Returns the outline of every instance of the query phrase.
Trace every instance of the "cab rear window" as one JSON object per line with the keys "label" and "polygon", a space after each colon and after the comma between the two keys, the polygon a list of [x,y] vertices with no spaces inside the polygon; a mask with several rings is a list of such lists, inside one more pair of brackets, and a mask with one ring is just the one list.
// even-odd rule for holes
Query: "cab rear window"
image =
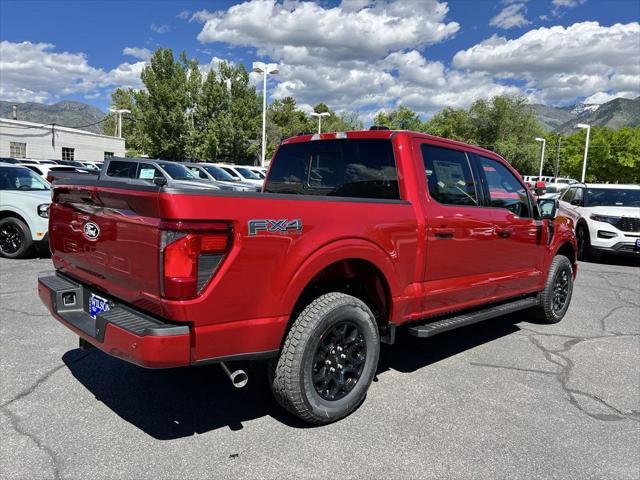
{"label": "cab rear window", "polygon": [[378,139],[342,139],[305,142],[282,145],[279,149],[270,171],[264,191],[272,193],[316,195],[363,198],[390,199],[399,199],[397,172],[391,141]]}

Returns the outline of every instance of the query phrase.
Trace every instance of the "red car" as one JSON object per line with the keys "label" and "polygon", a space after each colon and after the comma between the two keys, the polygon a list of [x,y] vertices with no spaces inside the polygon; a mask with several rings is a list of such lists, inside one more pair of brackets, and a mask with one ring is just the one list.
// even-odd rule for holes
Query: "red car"
{"label": "red car", "polygon": [[274,157],[262,192],[205,191],[171,187],[154,180],[109,177],[108,163],[97,179],[64,179],[56,183],[50,210],[50,239],[55,272],[39,278],[39,295],[54,316],[81,337],[81,343],[147,368],[161,368],[220,363],[238,385],[246,383],[246,373],[228,370],[226,361],[270,359],[270,384],[279,404],[309,423],[326,423],[348,415],[362,402],[376,371],[381,342],[393,343],[399,327],[420,338],[526,308],[549,324],[562,320],[569,306],[576,269],[576,244],[571,224],[555,218],[557,201],[543,199],[537,205],[513,168],[496,153],[461,143],[414,132],[376,130],[298,136],[282,142]]}

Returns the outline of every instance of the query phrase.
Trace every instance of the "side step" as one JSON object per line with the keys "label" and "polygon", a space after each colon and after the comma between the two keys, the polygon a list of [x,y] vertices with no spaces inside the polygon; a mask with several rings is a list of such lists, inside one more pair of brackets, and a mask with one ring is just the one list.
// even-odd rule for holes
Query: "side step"
{"label": "side step", "polygon": [[409,327],[408,331],[412,335],[421,338],[431,337],[437,334],[476,323],[493,318],[539,305],[537,297],[527,297],[481,310],[462,314],[430,323]]}

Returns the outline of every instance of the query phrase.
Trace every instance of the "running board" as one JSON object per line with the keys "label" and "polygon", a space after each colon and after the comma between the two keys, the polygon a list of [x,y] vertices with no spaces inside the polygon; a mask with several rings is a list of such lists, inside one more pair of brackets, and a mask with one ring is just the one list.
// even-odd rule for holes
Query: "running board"
{"label": "running board", "polygon": [[528,297],[505,303],[470,313],[466,313],[429,323],[413,326],[408,329],[409,333],[415,337],[424,338],[433,336],[437,334],[476,323],[493,318],[511,313],[540,305],[539,304],[537,297]]}

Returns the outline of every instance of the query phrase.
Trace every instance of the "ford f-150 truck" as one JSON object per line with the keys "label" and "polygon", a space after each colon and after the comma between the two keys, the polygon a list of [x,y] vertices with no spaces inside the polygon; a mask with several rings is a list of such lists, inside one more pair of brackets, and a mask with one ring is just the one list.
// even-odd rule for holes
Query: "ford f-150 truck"
{"label": "ford f-150 truck", "polygon": [[310,423],[327,423],[348,415],[361,403],[376,372],[381,342],[393,343],[397,328],[406,328],[413,336],[424,337],[527,308],[525,319],[537,315],[543,323],[560,322],[569,307],[576,270],[576,244],[571,222],[556,216],[557,200],[534,200],[517,173],[503,158],[488,150],[424,134],[377,129],[373,130],[296,136],[283,142],[275,153],[262,192],[202,191],[143,179],[124,182],[108,177],[56,181],[49,216],[52,257],[56,272],[39,277],[39,295],[54,316],[79,336],[82,343],[143,367],[161,368],[220,363],[238,386],[247,382],[246,373],[228,369],[228,361],[270,359],[270,385],[279,404]]}

